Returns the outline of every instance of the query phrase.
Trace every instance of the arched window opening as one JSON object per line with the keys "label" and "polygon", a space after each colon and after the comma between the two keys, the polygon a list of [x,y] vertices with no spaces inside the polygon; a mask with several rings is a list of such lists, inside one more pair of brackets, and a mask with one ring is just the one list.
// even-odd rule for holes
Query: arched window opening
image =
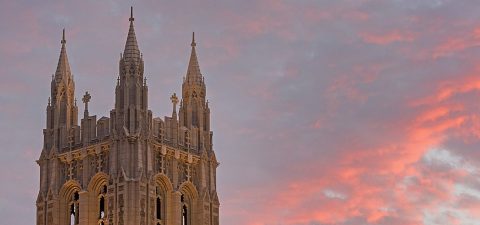
{"label": "arched window opening", "polygon": [[188,210],[186,205],[183,205],[182,210],[182,225],[188,225]]}
{"label": "arched window opening", "polygon": [[70,204],[70,225],[75,225],[79,224],[79,195],[76,191],[72,197],[72,201]]}
{"label": "arched window opening", "polygon": [[198,114],[198,107],[197,103],[196,94],[194,96],[192,110],[192,125],[196,127],[199,127]]}
{"label": "arched window opening", "polygon": [[105,202],[103,195],[100,199],[99,208],[99,218],[102,219],[104,218],[105,210],[105,206],[104,208]]}
{"label": "arched window opening", "polygon": [[185,202],[185,198],[183,194],[181,196],[182,213],[181,217],[182,225],[188,225],[188,208]]}
{"label": "arched window opening", "polygon": [[156,225],[161,225],[165,223],[161,221],[164,219],[163,209],[164,207],[164,203],[163,201],[164,199],[162,195],[163,192],[162,192],[161,188],[157,186],[155,190],[156,194],[156,205],[155,203],[156,209],[156,218],[157,222]]}
{"label": "arched window opening", "polygon": [[73,202],[70,206],[70,225],[75,225],[75,207]]}
{"label": "arched window opening", "polygon": [[100,219],[99,224],[103,224],[104,221],[103,220],[105,217],[105,207],[106,209],[105,199],[107,191],[107,187],[108,186],[104,185],[101,190],[101,192],[99,196],[99,206],[98,210],[99,218]]}
{"label": "arched window opening", "polygon": [[161,200],[160,196],[157,196],[156,203],[156,216],[157,220],[161,220],[162,219],[161,212]]}

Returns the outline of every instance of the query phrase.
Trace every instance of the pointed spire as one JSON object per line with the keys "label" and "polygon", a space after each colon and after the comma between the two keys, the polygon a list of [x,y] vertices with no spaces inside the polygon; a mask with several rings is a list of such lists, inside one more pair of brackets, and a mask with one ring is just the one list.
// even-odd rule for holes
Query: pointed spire
{"label": "pointed spire", "polygon": [[132,59],[136,61],[140,56],[140,52],[138,46],[136,36],[135,34],[133,20],[134,22],[133,13],[133,7],[131,7],[131,15],[129,19],[130,23],[129,31],[128,34],[126,42],[123,56],[126,61]]}
{"label": "pointed spire", "polygon": [[202,75],[201,74],[199,65],[198,61],[195,46],[196,48],[195,35],[193,31],[192,36],[192,40],[191,45],[192,47],[191,54],[188,67],[187,72],[186,78],[187,82],[200,83],[202,79]]}
{"label": "pointed spire", "polygon": [[65,29],[63,29],[62,36],[61,45],[62,43],[59,59],[57,66],[57,68],[55,74],[55,79],[58,81],[64,79],[66,79],[71,76],[71,72],[70,68],[66,51],[66,44],[65,33]]}

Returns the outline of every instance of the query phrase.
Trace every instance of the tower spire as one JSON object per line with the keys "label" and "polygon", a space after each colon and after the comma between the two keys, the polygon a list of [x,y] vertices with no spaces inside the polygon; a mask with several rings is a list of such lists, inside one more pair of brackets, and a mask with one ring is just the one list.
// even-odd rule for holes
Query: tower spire
{"label": "tower spire", "polygon": [[55,79],[58,81],[63,79],[64,80],[68,80],[71,76],[71,72],[70,68],[66,51],[66,46],[65,29],[63,29],[62,34],[61,46],[61,50],[57,67],[55,74]]}
{"label": "tower spire", "polygon": [[191,45],[192,49],[191,50],[191,54],[187,71],[186,79],[187,83],[201,83],[202,79],[202,75],[201,74],[197,56],[195,47],[196,47],[195,37],[195,33],[193,31],[192,36],[192,40]]}
{"label": "tower spire", "polygon": [[[195,34],[193,31],[192,35],[191,48],[191,53],[186,76],[182,85],[182,102],[180,105],[179,114],[180,116],[179,121],[181,126],[185,126],[189,128],[193,127],[197,127],[201,129],[206,130],[208,121],[206,120],[205,105],[206,88],[203,77],[200,71],[200,68],[196,52],[196,47]],[[202,140],[198,140],[199,144]]]}
{"label": "tower spire", "polygon": [[140,54],[134,28],[134,22],[133,24],[134,19],[133,14],[133,7],[131,7],[131,14],[129,19],[130,23],[129,31],[128,34],[126,42],[123,56],[126,61],[127,59],[127,61],[131,59],[135,60],[135,61],[140,58]]}
{"label": "tower spire", "polygon": [[[139,49],[134,28],[133,6],[130,8],[129,29],[124,50],[119,61],[119,79],[117,79],[117,85],[115,93],[116,97],[115,112],[118,124],[114,127],[120,132],[124,132],[124,128],[133,133],[141,130],[138,129],[148,127],[148,116],[150,112],[148,109],[148,87],[146,84],[146,79],[144,82],[144,64],[141,53]],[[142,132],[147,132],[144,128]]]}
{"label": "tower spire", "polygon": [[66,49],[66,41],[65,28],[62,30],[61,49],[55,74],[53,75],[53,79],[51,83],[51,100],[49,108],[47,111],[47,129],[51,129],[52,133],[48,135],[49,141],[48,146],[50,147],[54,146],[60,148],[65,147],[70,136],[66,134],[76,127],[78,123],[77,118],[78,114],[78,110],[75,99],[75,84],[68,60]]}

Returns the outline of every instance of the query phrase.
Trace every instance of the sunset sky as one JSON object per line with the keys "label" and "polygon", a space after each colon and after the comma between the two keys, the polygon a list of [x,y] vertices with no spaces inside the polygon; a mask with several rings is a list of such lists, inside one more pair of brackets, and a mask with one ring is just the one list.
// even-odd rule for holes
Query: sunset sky
{"label": "sunset sky", "polygon": [[218,182],[221,225],[368,225],[372,224],[399,225],[458,225],[480,224],[480,3],[473,0],[344,0],[240,0],[173,1],[169,0],[131,1],[0,1],[0,224],[30,225],[35,223],[35,204],[39,182],[39,168],[35,161],[40,156],[51,77],[57,66],[62,29],[66,29],[67,53],[75,81],[80,114],[84,111],[80,99],[86,90],[92,95],[88,110],[99,117],[108,115],[114,104],[114,89],[118,72],[118,60],[126,42],[130,5],[134,7],[135,29],[139,47],[143,54],[149,89],[149,105],[156,118],[171,114],[170,96],[174,91],[180,96],[182,79],[186,72],[190,52],[191,32],[195,31],[200,68],[205,78],[212,116],[215,152],[219,161]]}

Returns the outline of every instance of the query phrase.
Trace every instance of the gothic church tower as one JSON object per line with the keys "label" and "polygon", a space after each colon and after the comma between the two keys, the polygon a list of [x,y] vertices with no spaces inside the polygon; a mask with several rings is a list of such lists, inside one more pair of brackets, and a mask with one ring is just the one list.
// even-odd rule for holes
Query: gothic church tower
{"label": "gothic church tower", "polygon": [[78,110],[76,102],[74,78],[69,65],[66,49],[65,30],[62,38],[60,55],[56,71],[51,80],[51,96],[48,102],[46,127],[43,132],[44,136],[44,143],[40,158],[36,161],[40,167],[40,188],[36,202],[37,210],[37,225],[219,225],[219,202],[216,189],[216,169],[219,164],[216,159],[212,143],[213,134],[210,128],[210,111],[206,97],[206,87],[197,58],[195,37],[192,38],[190,59],[182,86],[182,96],[177,117],[177,105],[179,100],[175,93],[170,97],[173,107],[171,116],[153,118],[152,113],[148,107],[148,88],[144,73],[144,61],[138,45],[134,27],[133,9],[130,18],[130,25],[125,46],[119,61],[119,73],[116,83],[114,108],[110,112],[110,118],[91,116],[87,109],[92,96],[87,92],[83,95],[84,114],[78,126]]}

